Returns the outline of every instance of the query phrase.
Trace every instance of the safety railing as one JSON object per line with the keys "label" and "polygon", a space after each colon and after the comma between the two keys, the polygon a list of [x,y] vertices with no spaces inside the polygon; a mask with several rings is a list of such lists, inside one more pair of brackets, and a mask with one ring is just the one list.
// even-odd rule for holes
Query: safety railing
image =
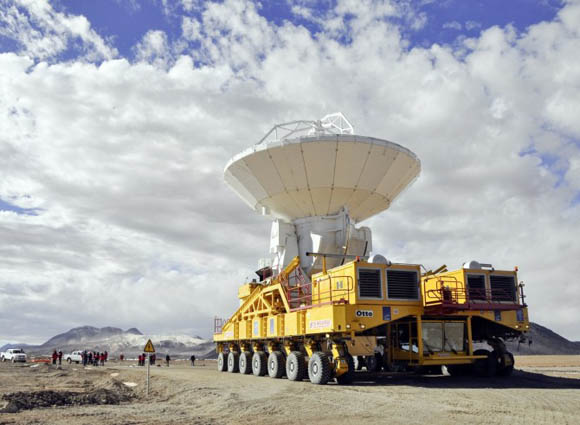
{"label": "safety railing", "polygon": [[427,289],[425,285],[423,287],[425,306],[439,306],[463,308],[483,309],[487,307],[500,308],[506,308],[509,306],[522,306],[524,297],[522,285],[519,287],[520,291],[519,294],[516,287],[511,290],[504,288],[485,289],[479,288],[466,288],[465,283],[455,280],[438,280],[439,288]]}
{"label": "safety railing", "polygon": [[[427,280],[422,284],[423,296],[426,306],[431,305],[439,305],[445,302],[451,304],[459,304],[460,299],[459,294],[461,290],[465,288],[465,284],[452,277],[441,277],[436,279],[435,283],[439,288],[427,289],[427,282],[432,279]],[[433,285],[433,283],[429,281],[429,285]]]}
{"label": "safety railing", "polygon": [[214,334],[221,334],[223,330],[223,326],[224,326],[228,319],[224,319],[216,316],[215,318],[214,316]]}
{"label": "safety railing", "polygon": [[311,284],[306,279],[300,267],[298,267],[293,272],[280,282],[285,291],[288,302],[292,309],[301,300],[307,300],[311,295]]}
{"label": "safety railing", "polygon": [[[324,278],[318,280],[313,283],[300,283],[294,286],[288,285],[284,286],[291,311],[295,311],[318,306],[332,304],[349,304],[353,293],[354,283],[351,276],[331,276],[329,275]],[[324,282],[329,282],[325,286]],[[341,286],[336,284],[341,283]]]}

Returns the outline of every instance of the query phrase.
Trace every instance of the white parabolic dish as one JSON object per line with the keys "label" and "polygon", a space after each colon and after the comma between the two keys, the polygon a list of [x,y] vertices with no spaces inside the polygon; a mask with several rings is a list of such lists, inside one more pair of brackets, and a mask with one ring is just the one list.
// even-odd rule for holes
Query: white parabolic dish
{"label": "white parabolic dish", "polygon": [[353,222],[360,222],[388,208],[394,200],[420,173],[420,161],[413,152],[395,143],[379,139],[348,134],[321,134],[317,135],[257,144],[235,156],[228,163],[224,171],[226,183],[254,210],[285,221],[292,221],[299,218],[334,215],[345,206]]}

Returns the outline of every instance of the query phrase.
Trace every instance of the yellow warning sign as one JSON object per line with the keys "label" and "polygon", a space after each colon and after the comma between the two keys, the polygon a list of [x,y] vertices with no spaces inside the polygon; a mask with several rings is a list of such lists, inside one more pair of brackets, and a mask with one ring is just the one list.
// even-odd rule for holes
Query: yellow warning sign
{"label": "yellow warning sign", "polygon": [[146,344],[144,350],[145,353],[155,353],[155,350],[153,345],[151,339],[149,339]]}

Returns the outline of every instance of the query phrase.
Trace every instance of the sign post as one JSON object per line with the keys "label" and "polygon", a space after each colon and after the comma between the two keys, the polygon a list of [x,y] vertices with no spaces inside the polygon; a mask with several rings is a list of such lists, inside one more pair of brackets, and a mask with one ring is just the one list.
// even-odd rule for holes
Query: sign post
{"label": "sign post", "polygon": [[146,344],[143,351],[148,354],[147,355],[147,374],[146,389],[146,393],[147,397],[149,395],[150,383],[150,365],[151,361],[150,358],[152,353],[156,353],[153,345],[151,339],[149,339]]}

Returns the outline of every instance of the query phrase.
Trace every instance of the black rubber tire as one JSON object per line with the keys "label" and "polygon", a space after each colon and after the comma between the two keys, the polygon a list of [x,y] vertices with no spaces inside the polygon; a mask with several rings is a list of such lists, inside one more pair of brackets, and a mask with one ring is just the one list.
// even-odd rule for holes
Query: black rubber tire
{"label": "black rubber tire", "polygon": [[264,376],[268,373],[267,362],[267,358],[266,353],[262,351],[258,351],[253,353],[252,360],[252,371],[255,376]]}
{"label": "black rubber tire", "polygon": [[252,353],[248,352],[249,351],[245,351],[240,354],[239,359],[239,372],[242,374],[251,374],[252,372]]}
{"label": "black rubber tire", "polygon": [[446,368],[449,375],[453,377],[459,377],[466,376],[470,374],[472,370],[472,365],[470,364],[460,364],[458,365],[446,365]]}
{"label": "black rubber tire", "polygon": [[473,355],[487,355],[487,359],[479,359],[475,362],[473,367],[476,375],[482,377],[491,377],[496,375],[498,359],[495,351],[491,352],[489,350],[481,349],[475,351]]}
{"label": "black rubber tire", "polygon": [[299,351],[292,351],[288,356],[286,360],[286,375],[290,381],[301,381],[305,378],[306,374],[306,365],[305,358],[304,354]]}
{"label": "black rubber tire", "polygon": [[235,352],[230,352],[228,355],[228,361],[227,368],[228,372],[233,373],[238,373],[239,371],[239,353]]}
{"label": "black rubber tire", "polygon": [[330,379],[331,373],[331,368],[329,359],[327,355],[323,352],[318,351],[314,352],[309,361],[308,368],[308,375],[311,383],[318,385],[323,385],[327,384]]}
{"label": "black rubber tire", "polygon": [[497,370],[496,372],[498,376],[505,377],[509,377],[513,373],[514,367],[515,362],[513,354],[510,352],[505,353],[511,358],[511,365],[507,366],[505,364],[505,360],[500,356],[498,356],[498,365]]}
{"label": "black rubber tire", "polygon": [[218,355],[217,365],[218,367],[218,371],[223,372],[227,371],[227,356],[225,353],[221,352]]}
{"label": "black rubber tire", "polygon": [[279,379],[285,375],[285,359],[283,353],[280,351],[274,351],[269,354],[268,361],[268,375],[272,378]]}
{"label": "black rubber tire", "polygon": [[68,358],[67,360],[68,364],[71,364],[72,362],[71,358]]}
{"label": "black rubber tire", "polygon": [[443,375],[443,373],[442,366],[438,365],[439,366],[426,366],[423,373],[426,375]]}
{"label": "black rubber tire", "polygon": [[346,359],[348,366],[348,371],[341,375],[336,377],[336,380],[338,384],[343,385],[348,385],[352,383],[354,379],[355,368],[354,364],[354,360],[352,356],[350,354],[346,353]]}
{"label": "black rubber tire", "polygon": [[372,373],[381,371],[382,367],[383,359],[381,354],[379,353],[375,353],[374,356],[365,356],[365,362],[367,370],[367,371]]}

